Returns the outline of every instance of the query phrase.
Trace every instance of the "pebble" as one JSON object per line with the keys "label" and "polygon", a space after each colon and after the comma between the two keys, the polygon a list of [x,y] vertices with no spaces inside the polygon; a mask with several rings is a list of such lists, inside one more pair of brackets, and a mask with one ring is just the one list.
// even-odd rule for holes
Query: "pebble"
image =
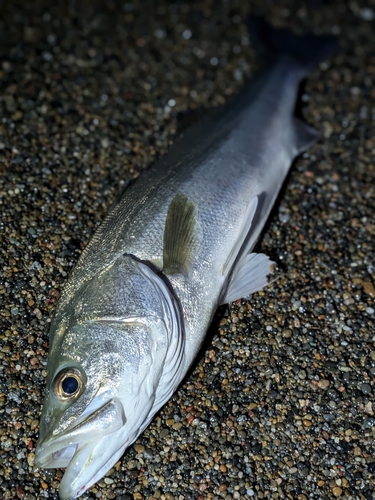
{"label": "pebble", "polygon": [[320,381],[319,379],[318,385],[321,389],[325,389],[329,387],[330,383],[329,380],[325,379],[321,379]]}
{"label": "pebble", "polygon": [[361,390],[363,394],[370,394],[372,391],[371,385],[365,383],[361,385]]}
{"label": "pebble", "polygon": [[[340,33],[337,53],[308,76],[303,97],[303,112],[307,122],[324,132],[324,138],[296,161],[257,250],[272,256],[281,270],[278,280],[250,299],[220,308],[203,356],[177,391],[107,477],[82,496],[83,500],[147,498],[165,499],[276,498],[372,498],[370,475],[374,474],[373,444],[375,433],[372,400],[375,369],[374,284],[375,225],[373,221],[373,194],[375,143],[373,131],[374,70],[369,64],[375,47],[370,25],[374,16],[374,8],[340,1],[303,3],[292,0],[269,4],[256,0],[251,9],[276,24],[300,32],[310,31]],[[0,395],[2,453],[0,467],[0,489],[4,498],[56,498],[62,471],[35,470],[34,463],[49,344],[48,331],[58,298],[69,274],[90,237],[128,181],[132,179],[168,150],[179,129],[179,115],[190,109],[202,110],[223,104],[255,73],[259,65],[246,30],[248,7],[245,2],[160,2],[151,10],[138,0],[121,4],[108,2],[62,5],[41,0],[30,9],[25,3],[10,3],[2,14],[1,97],[0,143],[2,170],[0,177],[1,227],[0,294],[1,298],[0,369],[3,383]]]}
{"label": "pebble", "polygon": [[365,293],[373,297],[375,297],[375,290],[374,285],[370,282],[365,282],[364,281],[363,286]]}
{"label": "pebble", "polygon": [[341,488],[337,486],[332,489],[332,492],[335,497],[339,497],[341,496],[343,492],[342,488]]}
{"label": "pebble", "polygon": [[24,488],[21,486],[17,486],[16,489],[16,494],[18,498],[22,499],[24,498],[26,493]]}
{"label": "pebble", "polygon": [[33,430],[38,428],[39,426],[39,420],[35,420],[37,419],[33,420],[32,420],[30,424],[30,428]]}

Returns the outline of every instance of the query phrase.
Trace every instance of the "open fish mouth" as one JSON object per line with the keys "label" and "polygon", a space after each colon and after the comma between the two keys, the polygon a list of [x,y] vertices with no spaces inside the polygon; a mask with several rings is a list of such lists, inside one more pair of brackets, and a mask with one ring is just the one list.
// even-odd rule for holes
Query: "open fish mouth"
{"label": "open fish mouth", "polygon": [[100,439],[102,440],[87,443],[82,446],[77,448],[70,462],[61,481],[59,489],[59,493],[61,500],[72,500],[82,495],[88,489],[107,473],[110,468],[118,461],[123,454],[129,441],[124,442],[116,431],[108,437]]}
{"label": "open fish mouth", "polygon": [[[65,472],[60,484],[59,493],[61,500],[73,500],[81,495],[102,477],[118,460],[122,455],[126,446],[126,442],[124,446],[115,432],[110,435],[99,439],[93,439],[92,441],[69,446],[50,454],[44,467],[66,467]],[[103,440],[111,440],[111,436],[113,442],[109,441],[108,446],[104,449]],[[121,446],[117,447],[119,442],[121,442]]]}
{"label": "open fish mouth", "polygon": [[[113,398],[87,416],[83,415],[79,422],[75,422],[73,426],[66,429],[58,435],[49,435],[38,445],[35,462],[38,467],[49,468],[67,468],[61,485],[62,489],[66,490],[65,494],[60,494],[62,498],[71,499],[79,495],[97,480],[99,470],[101,474],[107,463],[106,453],[95,453],[95,448],[102,449],[102,441],[109,438],[122,428],[126,421],[122,404],[117,398]],[[76,492],[71,491],[75,488]]]}
{"label": "open fish mouth", "polygon": [[78,447],[78,445],[71,445],[59,451],[53,453],[52,456],[54,462],[59,461],[67,462],[66,465],[62,465],[59,467],[66,467],[74,455]]}
{"label": "open fish mouth", "polygon": [[77,443],[57,450],[52,453],[50,447],[43,449],[37,453],[36,459],[35,461],[37,466],[43,468],[64,468],[68,467],[73,458],[77,452],[86,443]]}
{"label": "open fish mouth", "polygon": [[67,467],[75,454],[80,444],[74,444],[76,445],[71,445],[61,449],[49,455],[50,459],[50,466],[47,462],[42,465],[44,468],[51,468],[49,467],[58,468],[63,468]]}

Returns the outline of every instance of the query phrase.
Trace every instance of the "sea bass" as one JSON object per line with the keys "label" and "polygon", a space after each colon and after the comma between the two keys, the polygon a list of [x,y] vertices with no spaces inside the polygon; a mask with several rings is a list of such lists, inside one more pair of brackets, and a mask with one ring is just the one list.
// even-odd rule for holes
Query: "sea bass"
{"label": "sea bass", "polygon": [[267,285],[272,263],[267,256],[251,252],[267,219],[294,158],[318,139],[319,133],[294,115],[300,82],[314,66],[329,55],[333,45],[332,37],[298,36],[271,28],[260,21],[258,32],[263,40],[277,52],[268,68],[257,81],[222,109],[217,110],[186,132],[159,162],[144,172],[125,192],[118,204],[113,208],[83,252],[63,290],[51,327],[46,393],[36,454],[36,466],[47,468],[67,467],[59,489],[62,500],[75,499],[106,474],[148,425],[157,411],[172,395],[184,377],[202,345],[207,329],[218,306],[249,295]]}

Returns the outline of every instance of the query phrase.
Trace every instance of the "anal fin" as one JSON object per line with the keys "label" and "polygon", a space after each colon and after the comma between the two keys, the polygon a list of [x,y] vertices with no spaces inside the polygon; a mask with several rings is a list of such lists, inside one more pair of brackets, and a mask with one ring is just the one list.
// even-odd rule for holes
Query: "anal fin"
{"label": "anal fin", "polygon": [[164,233],[163,248],[163,271],[167,274],[180,274],[187,275],[191,267],[200,233],[197,215],[197,209],[195,203],[185,195],[180,193],[173,198],[168,209]]}
{"label": "anal fin", "polygon": [[253,253],[242,256],[236,264],[224,297],[221,304],[225,304],[242,298],[246,298],[253,293],[262,289],[270,282],[269,276],[272,272],[272,267],[275,263],[270,260],[269,257],[263,254]]}

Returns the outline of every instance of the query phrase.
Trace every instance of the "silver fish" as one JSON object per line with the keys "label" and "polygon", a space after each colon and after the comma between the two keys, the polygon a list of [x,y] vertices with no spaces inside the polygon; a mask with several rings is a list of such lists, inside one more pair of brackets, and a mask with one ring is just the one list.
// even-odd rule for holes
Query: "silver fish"
{"label": "silver fish", "polygon": [[59,489],[62,500],[75,499],[107,473],[146,427],[163,404],[171,397],[196,357],[214,313],[219,305],[250,295],[267,284],[272,262],[265,255],[250,253],[266,221],[294,158],[318,139],[318,132],[293,116],[300,82],[310,70],[330,53],[333,43],[331,37],[295,36],[260,23],[268,45],[276,46],[280,52],[266,72],[236,99],[195,126],[174,144],[167,155],[129,187],[119,203],[114,207],[83,252],[64,289],[51,326],[46,395],[41,420],[40,437],[36,453],[36,465],[46,468],[67,467]]}

